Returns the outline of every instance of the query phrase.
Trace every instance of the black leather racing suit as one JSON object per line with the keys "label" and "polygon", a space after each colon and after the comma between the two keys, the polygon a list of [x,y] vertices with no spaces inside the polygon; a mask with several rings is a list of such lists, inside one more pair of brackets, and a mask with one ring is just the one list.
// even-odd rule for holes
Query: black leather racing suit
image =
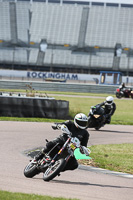
{"label": "black leather racing suit", "polygon": [[111,117],[114,113],[116,109],[116,105],[113,101],[112,105],[106,105],[106,101],[105,101],[100,104],[99,105],[103,107],[105,112],[106,118],[105,124],[106,123],[108,123],[109,124],[111,120]]}
{"label": "black leather racing suit", "polygon": [[[87,145],[89,138],[89,134],[87,130],[85,129],[81,129],[76,127],[74,123],[71,121],[67,121],[63,123],[56,123],[59,124],[65,124],[69,130],[72,134],[72,137],[77,137],[80,141],[82,146],[83,146],[87,147]],[[46,145],[46,146],[43,150],[44,154],[45,153],[49,152],[50,149],[55,146],[55,144],[59,143],[61,147],[64,144],[67,139],[68,139],[67,134],[63,133],[53,140],[48,142]],[[68,170],[73,170],[77,168],[78,167],[78,163],[76,159],[74,158],[76,157],[71,157],[65,167],[63,171]]]}

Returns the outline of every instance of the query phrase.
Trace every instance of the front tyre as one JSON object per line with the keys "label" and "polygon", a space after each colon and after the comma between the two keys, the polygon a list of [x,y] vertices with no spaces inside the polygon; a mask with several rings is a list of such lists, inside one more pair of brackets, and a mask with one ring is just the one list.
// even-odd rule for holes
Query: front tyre
{"label": "front tyre", "polygon": [[95,120],[91,117],[93,116],[89,116],[88,121],[88,123],[87,128],[91,128],[95,127]]}
{"label": "front tyre", "polygon": [[57,160],[54,164],[48,167],[48,168],[43,175],[43,180],[45,181],[49,181],[56,177],[61,171],[65,166],[66,162],[62,157],[61,159]]}
{"label": "front tyre", "polygon": [[37,166],[33,163],[31,162],[25,167],[24,172],[25,177],[30,178],[31,178],[40,173],[40,172],[37,168]]}
{"label": "front tyre", "polygon": [[120,99],[121,98],[123,97],[123,94],[121,93],[116,92],[116,97]]}

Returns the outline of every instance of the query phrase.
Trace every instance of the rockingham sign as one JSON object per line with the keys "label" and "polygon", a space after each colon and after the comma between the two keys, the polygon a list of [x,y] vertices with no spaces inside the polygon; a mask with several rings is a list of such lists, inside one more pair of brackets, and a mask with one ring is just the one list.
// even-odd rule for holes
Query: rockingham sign
{"label": "rockingham sign", "polygon": [[27,77],[30,78],[36,78],[49,79],[47,78],[57,79],[72,80],[79,80],[78,74],[63,73],[59,73],[47,72],[39,72],[33,71],[35,72],[27,72]]}
{"label": "rockingham sign", "polygon": [[52,72],[48,72],[32,71],[28,71],[12,70],[0,70],[0,76],[3,77],[9,77],[11,78],[16,77],[23,78],[44,79],[42,80],[49,79],[56,79],[73,80],[77,80],[81,81],[79,80],[86,81],[91,81],[95,78],[99,78],[99,75],[86,74],[68,73]]}

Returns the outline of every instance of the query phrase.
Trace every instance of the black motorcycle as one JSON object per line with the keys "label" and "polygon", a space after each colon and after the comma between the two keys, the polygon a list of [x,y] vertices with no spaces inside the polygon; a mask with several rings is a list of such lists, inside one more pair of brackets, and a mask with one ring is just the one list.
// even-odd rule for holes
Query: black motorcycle
{"label": "black motorcycle", "polygon": [[[87,150],[89,155],[90,151],[89,149],[84,149],[80,144],[80,143],[79,139],[75,137],[71,137],[71,134],[68,129],[65,125],[61,125],[61,128],[62,132],[67,134],[68,135],[68,139],[67,140],[62,147],[59,147],[59,144],[57,144],[41,159],[37,161],[34,160],[34,159],[30,161],[30,163],[26,166],[24,170],[24,174],[27,178],[31,178],[38,174],[42,172],[43,174],[43,180],[45,181],[49,181],[56,177],[57,176],[61,174],[59,173],[63,170],[67,163],[70,158],[74,156],[74,152],[76,148],[80,148],[81,153],[88,155],[87,154]],[[55,149],[58,149],[58,152],[56,153],[55,154]]]}
{"label": "black motorcycle", "polygon": [[88,128],[96,128],[94,129],[98,130],[103,126],[105,125],[106,116],[104,110],[104,108],[98,104],[95,106],[91,106],[90,113],[89,111],[88,118]]}

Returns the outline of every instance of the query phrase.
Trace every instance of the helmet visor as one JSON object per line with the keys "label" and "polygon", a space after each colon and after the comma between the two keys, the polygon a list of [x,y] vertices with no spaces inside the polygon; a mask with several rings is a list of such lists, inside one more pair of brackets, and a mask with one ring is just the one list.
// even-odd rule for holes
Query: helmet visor
{"label": "helmet visor", "polygon": [[112,101],[107,101],[108,104],[112,104]]}
{"label": "helmet visor", "polygon": [[81,121],[77,119],[75,120],[78,125],[82,127],[86,127],[87,125],[87,121]]}

